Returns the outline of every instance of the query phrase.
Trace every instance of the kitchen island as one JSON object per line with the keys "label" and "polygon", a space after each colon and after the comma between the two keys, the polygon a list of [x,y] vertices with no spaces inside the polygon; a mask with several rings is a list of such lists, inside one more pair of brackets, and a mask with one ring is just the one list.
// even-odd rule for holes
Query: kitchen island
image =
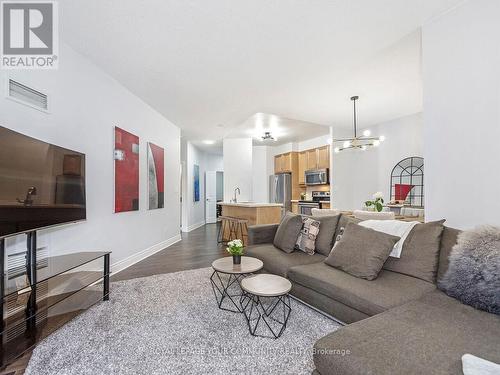
{"label": "kitchen island", "polygon": [[270,224],[278,223],[281,221],[282,209],[282,204],[249,202],[233,203],[219,202],[218,205],[222,206],[222,217],[228,217],[242,219],[247,221],[247,225]]}

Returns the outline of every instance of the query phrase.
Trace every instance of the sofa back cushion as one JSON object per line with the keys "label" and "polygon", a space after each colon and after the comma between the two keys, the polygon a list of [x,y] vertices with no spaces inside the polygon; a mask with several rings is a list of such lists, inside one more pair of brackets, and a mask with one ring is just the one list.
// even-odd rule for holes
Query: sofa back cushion
{"label": "sofa back cushion", "polygon": [[343,235],[333,248],[325,263],[331,266],[342,270],[354,276],[370,280],[374,280],[377,276],[392,250],[395,244],[399,241],[400,237],[394,236],[363,227],[354,223],[349,223],[346,227]]}
{"label": "sofa back cushion", "polygon": [[441,241],[444,220],[416,225],[409,234],[404,243],[400,258],[389,257],[382,268],[414,277],[430,282],[435,283],[438,266]]}
{"label": "sofa back cushion", "polygon": [[320,222],[319,232],[316,238],[315,251],[327,257],[330,253],[335,241],[335,235],[338,223],[341,215],[335,215],[333,216],[313,216],[312,218]]}
{"label": "sofa back cushion", "polygon": [[301,215],[290,213],[292,212],[287,212],[283,218],[276,232],[273,243],[275,247],[288,253],[290,253],[294,251],[295,246],[298,236],[303,224]]}
{"label": "sofa back cushion", "polygon": [[441,279],[446,272],[448,268],[449,264],[449,256],[454,246],[457,242],[458,236],[461,232],[461,231],[457,229],[451,228],[445,226],[442,233],[440,249],[439,262],[437,276],[437,280]]}

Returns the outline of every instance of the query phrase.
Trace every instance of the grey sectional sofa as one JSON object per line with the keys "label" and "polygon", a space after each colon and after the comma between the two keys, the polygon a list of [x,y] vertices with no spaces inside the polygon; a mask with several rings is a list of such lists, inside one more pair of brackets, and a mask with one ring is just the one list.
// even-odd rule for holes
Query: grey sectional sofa
{"label": "grey sectional sofa", "polygon": [[[293,284],[291,294],[301,300],[347,324],[349,324],[317,341],[314,352],[315,374],[327,375],[332,374],[462,374],[461,355],[469,353],[500,364],[500,316],[481,311],[465,305],[438,290],[436,284],[392,271],[382,270],[377,278],[371,281],[355,277],[322,263],[326,256],[320,254],[308,255],[299,251],[288,254],[276,248],[272,244],[278,225],[262,225],[249,227],[249,246],[246,250],[247,255],[261,259],[265,265],[263,271],[287,277]],[[442,235],[437,278],[444,274],[448,265],[448,256],[456,241],[459,231],[445,227]],[[342,356],[335,350],[348,350],[350,354]]]}

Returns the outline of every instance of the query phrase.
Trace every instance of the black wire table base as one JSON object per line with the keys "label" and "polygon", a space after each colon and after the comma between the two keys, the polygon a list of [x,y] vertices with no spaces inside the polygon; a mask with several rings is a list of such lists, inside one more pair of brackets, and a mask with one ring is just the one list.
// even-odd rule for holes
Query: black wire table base
{"label": "black wire table base", "polygon": [[[250,334],[254,336],[277,339],[282,335],[286,327],[291,311],[290,298],[288,294],[272,297],[261,297],[244,292],[240,299],[240,303],[247,322]],[[270,332],[271,335],[267,334],[262,334],[262,330]],[[264,327],[258,331],[259,326]]]}
{"label": "black wire table base", "polygon": [[[240,284],[240,280],[247,276],[249,274],[233,274],[219,273],[218,271],[214,271],[211,276],[210,280],[216,301],[219,308],[223,310],[238,313],[244,312],[241,307],[242,297],[242,292]],[[228,274],[228,278],[224,276]],[[234,298],[237,298],[236,302]]]}

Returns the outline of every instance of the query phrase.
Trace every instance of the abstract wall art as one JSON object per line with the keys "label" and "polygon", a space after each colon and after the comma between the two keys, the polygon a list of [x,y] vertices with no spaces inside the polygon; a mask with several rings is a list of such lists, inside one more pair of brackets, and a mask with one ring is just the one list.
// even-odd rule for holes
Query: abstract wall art
{"label": "abstract wall art", "polygon": [[194,165],[193,175],[194,189],[194,202],[196,202],[200,201],[200,182],[199,171],[199,167],[198,165]]}
{"label": "abstract wall art", "polygon": [[139,137],[124,130],[116,126],[114,130],[115,140],[114,156],[115,172],[115,213],[130,211],[137,211],[139,208]]}
{"label": "abstract wall art", "polygon": [[154,144],[149,142],[147,149],[148,177],[148,191],[149,209],[164,208],[164,149]]}

